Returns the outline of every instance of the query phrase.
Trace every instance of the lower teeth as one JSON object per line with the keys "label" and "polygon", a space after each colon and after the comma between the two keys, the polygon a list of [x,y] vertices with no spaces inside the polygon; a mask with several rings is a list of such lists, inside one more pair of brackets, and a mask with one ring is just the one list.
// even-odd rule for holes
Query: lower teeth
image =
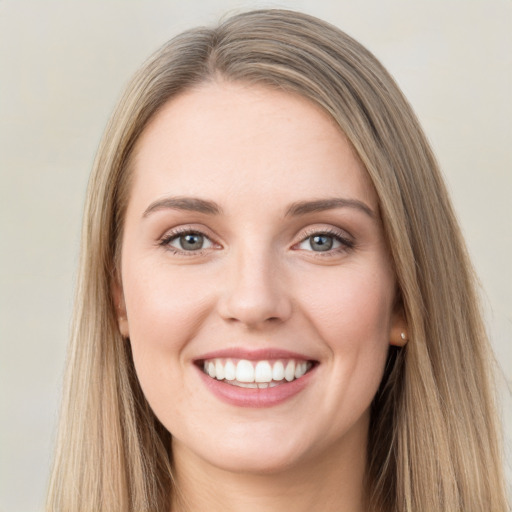
{"label": "lower teeth", "polygon": [[233,380],[234,381],[222,380],[222,382],[239,387],[255,389],[263,389],[275,387],[283,383],[280,381],[273,381],[266,383],[254,383],[256,382],[249,383],[245,383]]}

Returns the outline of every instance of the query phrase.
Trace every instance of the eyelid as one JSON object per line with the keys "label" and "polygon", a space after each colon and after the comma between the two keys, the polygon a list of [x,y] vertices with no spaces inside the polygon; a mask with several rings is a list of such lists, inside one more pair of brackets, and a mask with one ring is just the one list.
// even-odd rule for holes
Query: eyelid
{"label": "eyelid", "polygon": [[[293,244],[292,249],[298,250],[302,250],[313,253],[318,256],[323,257],[346,251],[354,248],[355,244],[354,238],[344,230],[331,226],[325,226],[318,225],[314,226],[311,226],[301,231],[299,240]],[[320,251],[308,251],[304,249],[300,249],[298,246],[314,235],[324,235],[331,236],[337,240],[341,245],[337,247],[324,252]]]}
{"label": "eyelid", "polygon": [[[189,225],[180,225],[167,230],[157,241],[158,245],[171,252],[178,255],[191,256],[203,255],[204,253],[223,248],[222,244],[216,241],[217,237],[211,233],[211,230],[201,225],[191,224]],[[355,244],[354,238],[346,230],[330,225],[314,225],[306,228],[301,231],[291,248],[295,250],[301,250],[316,254],[314,256],[325,257],[344,252],[354,248]],[[193,251],[186,251],[170,245],[170,242],[178,237],[189,233],[194,234],[199,234],[206,238],[211,243],[210,247]],[[321,234],[331,236],[339,242],[341,246],[325,251],[326,252],[301,249],[298,246],[312,236]]]}
{"label": "eyelid", "polygon": [[[190,232],[179,233],[168,238],[166,243],[171,247],[181,252],[182,251],[188,253],[197,253],[203,250],[213,247],[213,243],[210,238],[203,234],[195,231],[188,231]],[[178,241],[181,245],[182,238],[187,236],[192,235],[200,237],[202,241],[205,245],[199,249],[191,250],[193,249],[188,250],[180,247],[174,244]]]}
{"label": "eyelid", "polygon": [[[212,236],[211,231],[203,226],[193,225],[182,225],[166,230],[164,234],[157,241],[158,245],[171,252],[178,255],[191,256],[196,256],[201,255],[212,250],[216,250],[222,248],[222,245],[216,241],[214,236]],[[209,241],[212,246],[194,251],[187,251],[170,245],[170,242],[177,238],[187,234],[199,234]]]}

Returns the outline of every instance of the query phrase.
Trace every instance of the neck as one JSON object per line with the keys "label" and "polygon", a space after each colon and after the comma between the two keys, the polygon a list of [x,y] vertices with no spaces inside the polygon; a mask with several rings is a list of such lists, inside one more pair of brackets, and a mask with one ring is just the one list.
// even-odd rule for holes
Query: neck
{"label": "neck", "polygon": [[365,503],[364,481],[366,464],[366,453],[364,449],[366,438],[362,442],[340,443],[340,447],[330,447],[329,453],[321,453],[292,467],[266,473],[245,473],[228,471],[208,463],[183,446],[173,442],[176,491],[172,512],[197,512],[207,510],[211,512],[274,512],[286,510],[297,512],[361,512],[366,511]]}

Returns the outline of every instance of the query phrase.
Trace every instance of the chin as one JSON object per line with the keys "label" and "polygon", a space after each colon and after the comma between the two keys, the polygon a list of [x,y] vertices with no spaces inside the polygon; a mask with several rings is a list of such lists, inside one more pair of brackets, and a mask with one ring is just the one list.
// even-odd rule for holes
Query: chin
{"label": "chin", "polygon": [[268,429],[254,433],[254,429],[246,430],[242,429],[236,433],[230,432],[214,436],[215,443],[210,436],[207,440],[204,436],[200,441],[185,446],[173,438],[173,451],[175,455],[186,452],[193,453],[197,459],[201,460],[214,467],[224,471],[239,474],[265,475],[283,472],[302,462],[306,457],[307,448],[298,439],[292,440],[284,434],[280,428],[278,432]]}
{"label": "chin", "polygon": [[280,453],[275,451],[272,453],[268,450],[262,450],[261,447],[257,447],[253,450],[245,450],[230,454],[224,458],[214,457],[207,461],[213,466],[224,471],[232,473],[252,475],[265,475],[278,474],[283,472],[289,470],[301,462],[299,458],[294,455],[284,451]]}

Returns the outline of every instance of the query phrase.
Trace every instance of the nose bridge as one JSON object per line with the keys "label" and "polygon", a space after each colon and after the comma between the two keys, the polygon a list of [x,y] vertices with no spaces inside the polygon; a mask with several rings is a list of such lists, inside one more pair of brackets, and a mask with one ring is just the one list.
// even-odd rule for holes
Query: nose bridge
{"label": "nose bridge", "polygon": [[236,321],[254,327],[269,322],[277,322],[286,320],[291,312],[291,304],[290,299],[286,292],[285,279],[278,257],[272,252],[271,248],[263,248],[261,244],[245,244],[233,251],[229,264],[229,274],[220,307],[221,315],[227,320]]}

